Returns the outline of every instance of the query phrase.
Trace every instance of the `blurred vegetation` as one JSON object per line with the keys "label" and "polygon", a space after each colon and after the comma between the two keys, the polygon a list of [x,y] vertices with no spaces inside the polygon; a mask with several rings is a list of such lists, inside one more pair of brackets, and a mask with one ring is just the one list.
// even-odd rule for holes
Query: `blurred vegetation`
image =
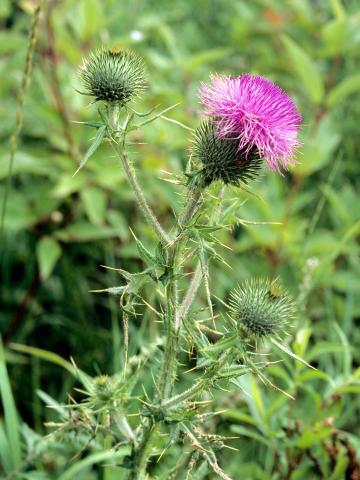
{"label": "blurred vegetation", "polygon": [[[250,275],[280,277],[298,301],[299,309],[291,347],[318,369],[312,370],[288,360],[269,369],[274,382],[296,397],[295,401],[248,378],[237,392],[217,394],[215,410],[227,410],[212,421],[218,432],[235,438],[227,443],[239,451],[222,449],[218,461],[234,479],[360,479],[359,453],[360,377],[360,259],[359,254],[360,220],[359,210],[360,8],[358,0],[254,0],[250,2],[238,0],[122,0],[50,0],[45,2],[40,21],[31,84],[25,100],[24,121],[13,166],[2,238],[0,327],[5,348],[0,350],[0,389],[4,414],[0,422],[0,471],[5,478],[50,479],[124,479],[124,469],[100,467],[121,462],[121,448],[115,456],[102,445],[87,445],[81,437],[39,438],[50,431],[43,424],[67,415],[63,406],[76,383],[71,374],[70,356],[81,369],[92,375],[117,373],[121,364],[122,337],[121,318],[116,299],[88,292],[120,283],[115,273],[100,267],[106,265],[137,271],[142,264],[128,227],[142,234],[143,241],[154,248],[156,239],[137,211],[130,190],[110,148],[102,147],[76,176],[72,177],[91,140],[91,131],[78,123],[96,117],[95,107],[79,92],[78,66],[88,51],[102,45],[132,48],[144,57],[149,70],[150,90],[143,98],[140,109],[180,104],[166,115],[193,128],[199,123],[197,88],[214,71],[236,75],[245,71],[261,74],[279,84],[294,97],[304,119],[299,164],[283,178],[267,173],[251,187],[256,196],[233,190],[226,192],[226,198],[242,197],[237,227],[223,234],[222,242],[231,247],[231,270],[214,261],[211,268],[211,283],[216,296],[226,300],[229,289]],[[165,226],[181,203],[180,189],[164,181],[170,172],[179,173],[186,166],[190,134],[176,124],[160,120],[143,130],[133,154],[143,187]],[[9,139],[15,128],[15,114],[35,2],[2,0],[0,6],[0,101],[0,197],[2,201],[9,170]],[[133,352],[159,337],[161,329],[151,311],[129,324]],[[163,460],[166,466],[177,461],[177,448]],[[205,471],[196,477],[210,479],[215,475]],[[282,222],[278,224],[248,224],[252,222]],[[43,350],[15,346],[20,343]],[[150,374],[142,380],[150,386]]]}

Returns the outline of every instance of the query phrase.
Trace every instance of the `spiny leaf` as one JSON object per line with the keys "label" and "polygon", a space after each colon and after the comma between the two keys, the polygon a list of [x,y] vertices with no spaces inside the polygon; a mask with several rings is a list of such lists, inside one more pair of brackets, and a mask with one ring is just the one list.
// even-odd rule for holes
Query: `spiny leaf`
{"label": "spiny leaf", "polygon": [[108,293],[112,295],[121,295],[124,291],[126,287],[124,286],[120,286],[116,287],[111,287],[103,289],[94,290],[90,290],[89,293],[101,293],[105,292]]}
{"label": "spiny leaf", "polygon": [[189,131],[193,132],[195,130],[192,128],[187,126],[181,122],[177,120],[173,119],[170,118],[163,115],[162,114],[161,118],[169,122],[177,125]]}
{"label": "spiny leaf", "polygon": [[141,258],[143,260],[150,266],[157,266],[158,264],[156,257],[151,253],[149,251],[143,244],[136,236],[130,227],[130,230],[136,242],[137,247]]}
{"label": "spiny leaf", "polygon": [[94,154],[97,149],[101,144],[105,136],[107,127],[103,124],[98,130],[93,142],[89,148],[85,155],[81,161],[79,166],[78,168],[73,175],[74,176],[78,173],[81,168],[83,168],[86,163],[90,157]]}
{"label": "spiny leaf", "polygon": [[307,366],[312,369],[316,370],[316,368],[311,365],[302,358],[283,345],[273,338],[272,338],[269,340],[281,350],[288,355],[293,358],[299,361]]}
{"label": "spiny leaf", "polygon": [[131,131],[139,128],[151,123],[157,119],[157,118],[162,117],[165,113],[179,105],[179,103],[177,103],[167,108],[155,115],[149,119],[137,125],[134,125],[127,130],[130,131]]}

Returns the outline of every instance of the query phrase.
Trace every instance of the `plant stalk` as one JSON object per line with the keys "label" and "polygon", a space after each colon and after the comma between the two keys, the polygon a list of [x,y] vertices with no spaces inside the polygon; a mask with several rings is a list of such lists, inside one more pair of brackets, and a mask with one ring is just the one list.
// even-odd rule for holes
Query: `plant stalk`
{"label": "plant stalk", "polygon": [[117,104],[109,108],[108,116],[109,126],[111,130],[111,144],[119,159],[125,173],[128,181],[133,190],[138,205],[144,217],[148,223],[153,229],[162,243],[167,244],[172,240],[170,238],[160,224],[153,211],[147,202],[143,192],[138,182],[135,171],[132,166],[127,156],[124,152],[124,141],[120,145],[116,140],[117,125],[119,114],[119,110]]}
{"label": "plant stalk", "polygon": [[[202,198],[202,194],[201,190],[190,190],[183,211],[180,215],[175,233],[174,239],[167,244],[168,258],[168,283],[166,287],[166,307],[165,318],[167,331],[164,355],[160,377],[158,393],[157,395],[161,403],[162,401],[170,396],[174,385],[177,369],[177,360],[179,333],[180,325],[179,318],[178,295],[177,277],[181,272],[179,259],[182,247],[185,243],[187,237],[180,235],[191,220],[201,204]],[[152,452],[154,442],[158,431],[160,427],[160,421],[153,425],[149,423],[145,428],[143,432],[143,439],[139,447],[135,452],[133,472],[128,480],[142,480],[146,478],[146,467]]]}
{"label": "plant stalk", "polygon": [[167,337],[159,389],[160,399],[167,398],[171,393],[176,378],[177,362],[177,354],[180,325],[180,318],[178,304],[178,295],[177,278],[181,271],[179,259],[182,248],[186,241],[186,237],[182,236],[181,233],[191,220],[201,204],[202,198],[202,191],[199,189],[190,189],[188,195],[188,197],[183,210],[179,217],[178,224],[173,242],[168,246],[169,250],[169,280],[167,288],[166,323],[167,321]]}

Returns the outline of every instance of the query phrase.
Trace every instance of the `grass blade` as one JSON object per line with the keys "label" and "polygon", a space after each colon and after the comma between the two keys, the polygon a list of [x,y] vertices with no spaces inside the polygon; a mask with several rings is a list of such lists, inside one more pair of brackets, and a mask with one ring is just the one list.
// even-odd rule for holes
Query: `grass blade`
{"label": "grass blade", "polygon": [[0,393],[4,412],[5,430],[9,447],[9,463],[14,470],[21,462],[21,447],[20,438],[19,421],[16,407],[11,388],[10,382],[6,365],[4,351],[1,339],[0,340]]}

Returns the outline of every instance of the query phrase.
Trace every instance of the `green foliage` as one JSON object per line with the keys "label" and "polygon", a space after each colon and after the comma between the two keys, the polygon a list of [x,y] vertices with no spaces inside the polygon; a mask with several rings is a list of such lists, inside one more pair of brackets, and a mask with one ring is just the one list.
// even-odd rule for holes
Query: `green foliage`
{"label": "green foliage", "polygon": [[[148,199],[164,225],[168,228],[182,203],[182,179],[169,177],[168,171],[179,175],[186,167],[190,130],[199,126],[197,91],[199,81],[206,81],[211,70],[235,75],[247,71],[269,77],[294,96],[305,120],[298,163],[284,179],[268,174],[250,184],[249,191],[227,188],[218,218],[219,184],[211,185],[198,224],[186,232],[188,272],[195,271],[198,258],[205,281],[185,323],[186,328],[195,315],[202,320],[196,338],[193,327],[187,328],[175,397],[195,387],[199,396],[213,376],[210,363],[218,360],[221,340],[233,352],[233,339],[226,335],[222,313],[230,291],[249,276],[279,276],[296,301],[299,312],[290,338],[268,357],[271,342],[263,345],[252,371],[261,363],[268,363],[261,378],[235,370],[226,362],[219,367],[211,404],[180,410],[176,398],[166,411],[166,426],[154,437],[155,454],[150,464],[151,475],[163,478],[220,479],[223,471],[233,478],[254,479],[355,478],[359,473],[360,432],[357,424],[360,383],[359,348],[360,284],[358,191],[359,179],[359,17],[359,2],[265,1],[183,0],[106,2],[98,0],[67,0],[59,3],[45,2],[31,83],[24,103],[24,121],[14,159],[5,219],[5,253],[2,266],[0,327],[6,346],[0,360],[2,415],[0,426],[0,475],[25,478],[125,479],[131,448],[123,445],[128,433],[122,418],[111,418],[114,429],[107,437],[110,412],[91,416],[82,401],[89,398],[93,379],[105,374],[115,381],[124,364],[124,332],[129,331],[128,371],[129,391],[125,396],[130,428],[136,426],[139,411],[150,419],[159,414],[152,404],[139,405],[138,397],[155,392],[153,382],[164,347],[158,339],[163,329],[160,306],[169,272],[155,232],[143,220],[133,202],[133,194],[107,140],[95,105],[76,92],[83,89],[76,74],[82,58],[101,45],[136,50],[144,59],[151,79],[147,98],[132,105],[134,110],[152,114],[136,121],[143,126],[129,132],[128,154]],[[15,129],[15,113],[26,52],[32,2],[21,2],[15,7],[7,0],[0,2],[1,99],[0,148],[0,203],[8,176],[9,139]],[[121,315],[124,310],[129,314],[128,329],[123,330]],[[180,291],[189,286],[189,275],[180,281]],[[231,393],[222,391],[231,378]],[[165,108],[175,103],[181,104],[167,113]],[[90,294],[88,290],[105,290],[105,294]],[[201,424],[207,418],[206,438]],[[124,297],[124,285],[131,285]]]}

